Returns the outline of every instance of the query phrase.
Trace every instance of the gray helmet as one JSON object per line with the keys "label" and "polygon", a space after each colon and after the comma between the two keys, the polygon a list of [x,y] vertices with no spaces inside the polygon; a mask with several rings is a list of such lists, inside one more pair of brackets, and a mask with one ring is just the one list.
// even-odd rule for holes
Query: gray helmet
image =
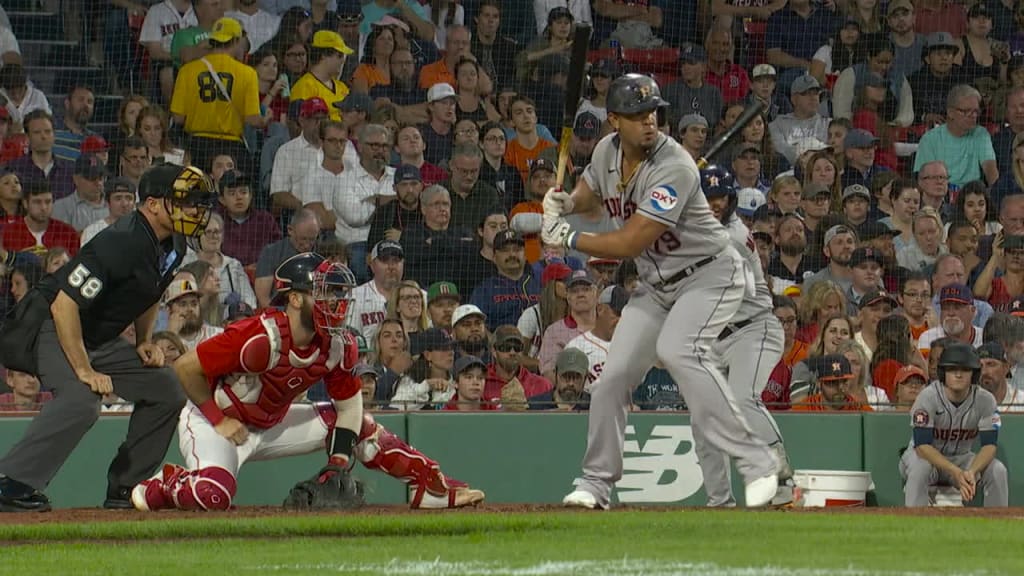
{"label": "gray helmet", "polygon": [[944,348],[939,358],[938,365],[938,372],[939,380],[944,383],[946,370],[954,368],[968,369],[972,371],[972,382],[977,384],[980,377],[980,372],[981,366],[980,359],[977,353],[971,346],[960,342],[951,343]]}
{"label": "gray helmet", "polygon": [[619,77],[613,81],[609,89],[606,101],[606,111],[621,114],[632,114],[650,112],[660,108],[666,107],[670,104],[662,99],[659,86],[651,77],[642,74],[630,73]]}

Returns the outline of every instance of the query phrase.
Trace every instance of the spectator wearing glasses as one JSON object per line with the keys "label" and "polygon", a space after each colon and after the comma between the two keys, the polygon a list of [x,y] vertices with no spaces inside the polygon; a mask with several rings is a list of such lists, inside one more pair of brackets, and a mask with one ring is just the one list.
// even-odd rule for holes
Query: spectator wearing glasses
{"label": "spectator wearing glasses", "polygon": [[973,87],[966,85],[956,85],[947,96],[946,123],[929,130],[922,138],[914,161],[914,171],[918,173],[926,163],[938,160],[943,161],[949,171],[950,183],[961,187],[970,181],[984,179],[990,186],[998,180],[996,158],[990,135],[984,127],[978,125],[982,95]]}
{"label": "spectator wearing glasses", "polygon": [[949,186],[950,178],[944,161],[936,160],[922,165],[918,173],[917,182],[921,197],[920,202],[920,207],[930,206],[941,215],[949,216]]}
{"label": "spectator wearing glasses", "polygon": [[503,411],[523,411],[536,404],[538,408],[543,408],[539,403],[552,389],[552,383],[543,377],[528,371],[522,364],[522,356],[524,349],[522,337],[514,325],[501,325],[494,330],[494,341],[491,347],[492,361],[488,366],[486,382],[483,397],[485,401],[500,405]]}
{"label": "spectator wearing glasses", "polygon": [[908,321],[912,343],[916,346],[919,338],[928,329],[939,325],[938,317],[934,309],[930,304],[931,298],[931,288],[929,276],[922,272],[911,272],[902,279],[901,285],[898,297],[901,312]]}
{"label": "spectator wearing glasses", "polygon": [[119,159],[119,172],[120,176],[131,181],[137,186],[142,174],[152,165],[152,160],[147,146],[141,139],[135,136],[132,136],[125,139]]}
{"label": "spectator wearing glasses", "polygon": [[481,179],[480,176],[483,154],[478,145],[460,144],[452,150],[449,165],[452,177],[442,185],[451,192],[452,209],[450,222],[454,226],[469,229],[475,229],[492,208],[501,204],[499,194],[495,188]]}

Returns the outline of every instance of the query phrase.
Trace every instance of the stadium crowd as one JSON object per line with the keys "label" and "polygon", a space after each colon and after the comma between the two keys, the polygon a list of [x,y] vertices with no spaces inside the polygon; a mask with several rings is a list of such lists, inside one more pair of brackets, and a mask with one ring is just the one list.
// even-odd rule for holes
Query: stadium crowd
{"label": "stadium crowd", "polygon": [[[737,190],[732,206],[751,231],[775,297],[775,314],[785,329],[787,351],[765,386],[763,401],[773,410],[906,410],[935,374],[938,352],[952,340],[976,346],[982,359],[981,385],[994,394],[1003,412],[1024,411],[1024,5],[1008,0],[822,0],[715,0],[705,3],[664,0],[463,0],[310,0],[97,0],[81,5],[90,57],[106,66],[122,97],[116,126],[102,133],[90,128],[98,87],[70,78],[58,109],[32,78],[6,14],[0,14],[0,214],[5,311],[105,227],[133,209],[140,175],[158,163],[190,163],[209,173],[217,185],[220,204],[165,297],[156,340],[171,360],[234,321],[273,304],[275,267],[296,253],[313,250],[350,267],[360,283],[353,293],[348,320],[360,343],[364,400],[379,410],[587,410],[587,391],[597,379],[619,316],[637,282],[634,263],[594,258],[540,242],[541,199],[554,184],[558,134],[563,122],[573,126],[566,188],[571,188],[599,139],[610,133],[604,102],[611,80],[630,70],[653,75],[671,106],[661,128],[696,158],[753,102],[764,109],[714,162],[733,172]],[[563,119],[572,29],[583,22],[594,27],[584,99],[575,119]],[[680,410],[686,405],[666,372],[655,366],[633,394],[636,410]],[[50,397],[34,377],[10,371],[0,410],[33,410]],[[601,232],[613,226],[603,209],[571,216],[573,230]],[[850,364],[822,366],[821,357],[843,354]],[[147,79],[135,93],[123,88],[135,76]],[[111,396],[108,409],[130,410]]]}

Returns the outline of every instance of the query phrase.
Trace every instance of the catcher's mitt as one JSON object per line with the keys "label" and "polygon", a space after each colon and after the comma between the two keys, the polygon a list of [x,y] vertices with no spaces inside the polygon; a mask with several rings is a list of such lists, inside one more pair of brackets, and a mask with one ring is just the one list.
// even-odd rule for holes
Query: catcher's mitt
{"label": "catcher's mitt", "polygon": [[310,479],[299,482],[290,491],[283,504],[285,509],[306,511],[313,510],[344,510],[361,508],[365,503],[363,485],[352,477],[347,469],[335,466],[327,466]]}

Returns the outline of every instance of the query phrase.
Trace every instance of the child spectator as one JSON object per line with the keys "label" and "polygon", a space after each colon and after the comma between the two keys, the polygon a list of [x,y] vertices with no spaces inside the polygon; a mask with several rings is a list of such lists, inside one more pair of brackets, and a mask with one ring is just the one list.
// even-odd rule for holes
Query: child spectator
{"label": "child spectator", "polygon": [[53,393],[40,391],[40,382],[36,377],[30,374],[9,369],[6,375],[6,383],[12,392],[0,394],[0,411],[18,412],[39,411],[44,403],[53,399]]}
{"label": "child spectator", "polygon": [[482,401],[487,373],[487,367],[478,357],[466,355],[461,357],[454,362],[454,371],[456,392],[442,410],[479,411],[497,410],[494,404]]}

